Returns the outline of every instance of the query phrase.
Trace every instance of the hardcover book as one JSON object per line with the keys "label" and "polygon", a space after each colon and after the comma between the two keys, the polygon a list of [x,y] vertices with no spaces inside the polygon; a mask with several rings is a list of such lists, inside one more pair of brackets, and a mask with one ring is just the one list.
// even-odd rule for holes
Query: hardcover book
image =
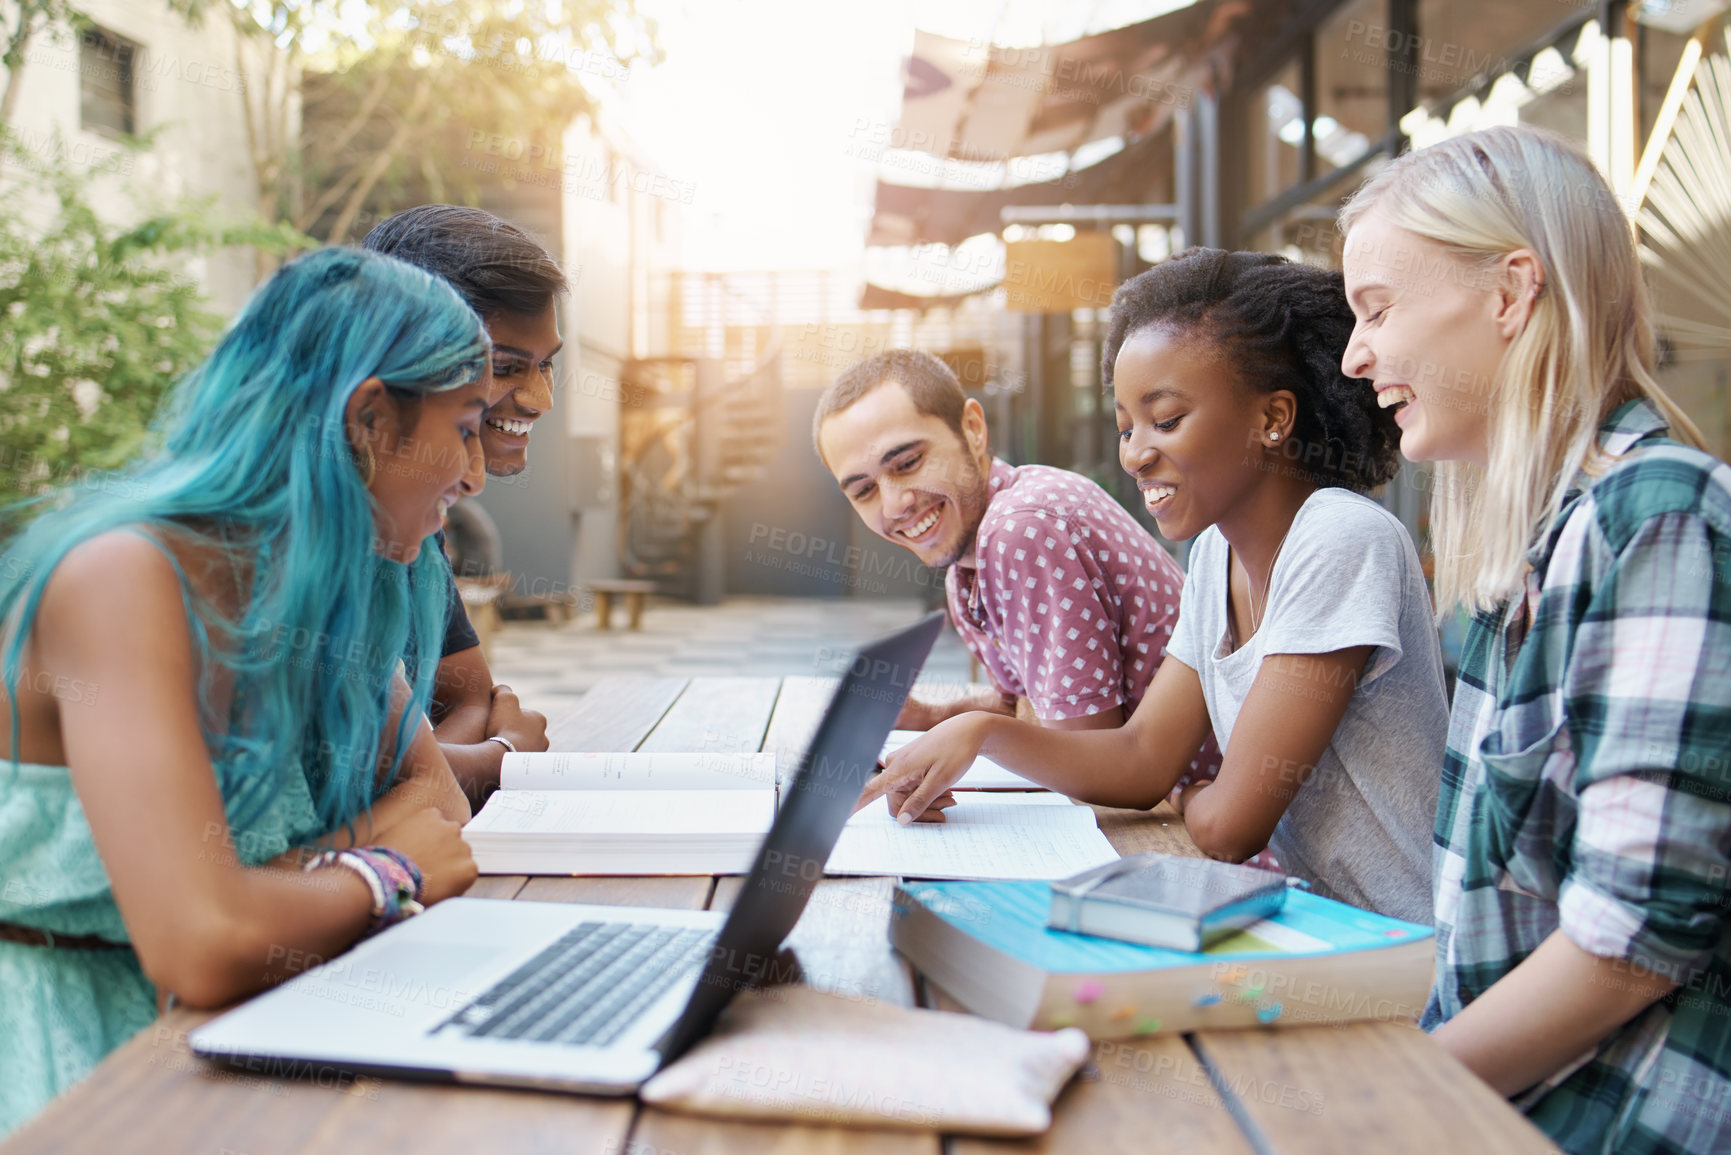
{"label": "hardcover book", "polygon": [[1047,1029],[1076,1025],[1098,1039],[1221,1028],[1308,1025],[1369,1019],[1414,1020],[1421,1014],[1433,974],[1433,928],[1379,915],[1295,889],[1278,913],[1223,937],[1200,952],[1179,951],[1050,929],[1051,885],[1039,882],[933,882],[905,884],[897,890],[890,931],[891,943],[932,981],[971,1011],[1013,1026]]}
{"label": "hardcover book", "polygon": [[1134,855],[1053,883],[1049,923],[1051,928],[1191,952],[1199,951],[1227,935],[1276,914],[1285,903],[1288,889],[1285,876],[1268,871],[1219,861],[1150,852]]}

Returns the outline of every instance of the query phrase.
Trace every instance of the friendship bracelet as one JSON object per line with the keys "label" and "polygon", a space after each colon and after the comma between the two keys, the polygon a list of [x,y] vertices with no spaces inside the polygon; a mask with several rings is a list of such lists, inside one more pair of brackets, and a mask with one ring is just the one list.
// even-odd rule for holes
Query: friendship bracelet
{"label": "friendship bracelet", "polygon": [[422,908],[421,902],[424,880],[421,872],[414,862],[401,852],[389,847],[374,846],[359,848],[362,854],[382,856],[391,865],[387,868],[393,876],[391,880],[397,888],[399,904],[407,913],[418,913]]}
{"label": "friendship bracelet", "polygon": [[423,910],[422,901],[423,875],[411,860],[394,849],[374,846],[321,852],[302,868],[308,871],[334,866],[341,866],[354,872],[366,883],[373,898],[372,918],[365,933],[369,936]]}
{"label": "friendship bracelet", "polygon": [[423,876],[417,865],[403,853],[391,847],[381,846],[369,846],[358,849],[366,853],[382,855],[401,867],[412,879],[414,897],[418,899],[423,885]]}

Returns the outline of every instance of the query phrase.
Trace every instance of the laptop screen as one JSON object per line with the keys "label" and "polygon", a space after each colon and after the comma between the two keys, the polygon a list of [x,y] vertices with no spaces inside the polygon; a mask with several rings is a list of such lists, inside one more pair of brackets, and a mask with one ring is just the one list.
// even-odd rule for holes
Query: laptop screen
{"label": "laptop screen", "polygon": [[792,781],[784,788],[782,805],[719,935],[702,976],[679,1020],[670,1029],[661,1048],[664,1066],[705,1034],[734,995],[761,978],[774,964],[779,948],[799,918],[864,785],[876,767],[879,753],[946,617],[937,610],[910,627],[861,650],[840,682]]}

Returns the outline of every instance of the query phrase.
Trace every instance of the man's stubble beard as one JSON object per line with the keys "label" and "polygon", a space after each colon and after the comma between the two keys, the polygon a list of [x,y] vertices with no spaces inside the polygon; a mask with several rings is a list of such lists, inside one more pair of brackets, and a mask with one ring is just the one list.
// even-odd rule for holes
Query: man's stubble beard
{"label": "man's stubble beard", "polygon": [[975,541],[989,501],[989,492],[983,476],[975,463],[971,459],[967,461],[968,474],[962,492],[957,494],[957,507],[963,527],[951,556],[944,560],[932,564],[932,568],[947,569],[955,564],[968,553]]}

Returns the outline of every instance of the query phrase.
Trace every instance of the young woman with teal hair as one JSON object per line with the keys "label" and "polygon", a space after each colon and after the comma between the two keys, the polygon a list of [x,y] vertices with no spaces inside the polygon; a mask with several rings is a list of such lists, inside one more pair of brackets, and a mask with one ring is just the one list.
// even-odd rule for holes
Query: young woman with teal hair
{"label": "young woman with teal hair", "polygon": [[458,832],[469,811],[424,719],[438,654],[408,652],[408,635],[439,636],[450,579],[442,560],[423,547],[449,503],[483,484],[478,428],[486,402],[488,341],[476,315],[442,282],[386,256],[329,249],[288,264],[254,296],[211,357],[179,385],[161,423],[162,447],[126,471],[65,488],[14,510],[26,522],[0,554],[0,733],[11,760],[0,772],[0,1134],[10,1130],[151,1018],[169,995],[190,1006],[221,1006],[288,976],[289,961],[331,955],[404,914],[467,889],[475,869]]}

